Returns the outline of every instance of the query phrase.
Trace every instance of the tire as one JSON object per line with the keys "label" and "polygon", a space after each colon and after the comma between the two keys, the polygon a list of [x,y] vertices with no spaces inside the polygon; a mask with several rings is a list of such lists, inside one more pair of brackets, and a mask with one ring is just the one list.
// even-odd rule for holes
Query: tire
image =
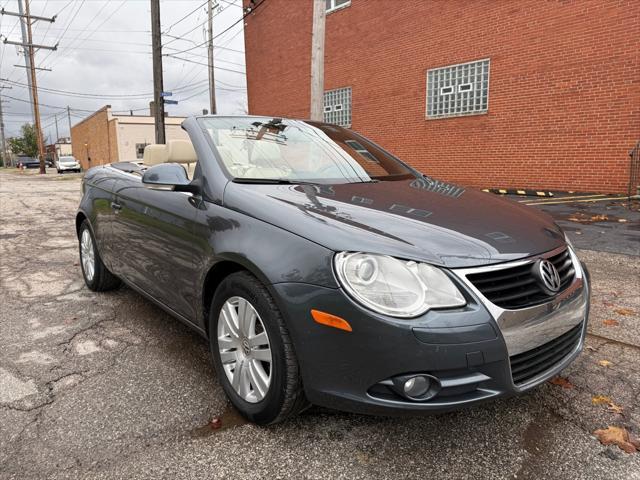
{"label": "tire", "polygon": [[[245,418],[259,425],[266,425],[278,423],[298,414],[308,405],[303,390],[298,363],[290,336],[284,322],[282,315],[268,291],[260,281],[247,272],[239,272],[230,275],[222,281],[215,293],[209,315],[209,340],[212,357],[219,380],[227,396],[233,405]],[[259,346],[251,344],[249,340],[256,341],[262,334],[251,337],[251,333],[244,336],[240,331],[238,337],[245,338],[239,342],[231,335],[226,335],[228,323],[223,319],[229,312],[230,305],[245,300],[256,314],[254,332],[264,332],[267,336],[267,346],[271,353],[271,363],[257,360],[258,354],[266,352],[264,342]],[[242,387],[235,387],[229,377],[242,372],[245,365],[252,392],[242,394]],[[266,374],[268,369],[269,385],[265,392],[260,392],[254,379],[259,379],[259,372]],[[243,360],[229,361],[234,356]],[[225,364],[223,365],[222,355],[225,355]],[[224,306],[226,314],[221,314]],[[257,361],[261,369],[255,367]],[[221,344],[225,352],[221,353]],[[233,372],[229,371],[234,365]],[[236,342],[233,347],[231,342]]]}
{"label": "tire", "polygon": [[[104,264],[101,259],[97,250],[95,238],[90,228],[88,220],[85,219],[81,225],[79,235],[79,247],[80,263],[83,277],[88,288],[93,291],[106,291],[115,289],[119,287],[121,283],[120,279],[111,273]],[[91,262],[93,266],[91,269]]]}

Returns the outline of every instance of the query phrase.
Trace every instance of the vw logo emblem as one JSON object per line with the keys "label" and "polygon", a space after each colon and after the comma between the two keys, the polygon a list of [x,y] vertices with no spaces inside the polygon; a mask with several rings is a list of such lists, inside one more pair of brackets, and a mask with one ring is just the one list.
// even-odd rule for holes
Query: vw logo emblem
{"label": "vw logo emblem", "polygon": [[242,350],[245,356],[247,356],[250,354],[251,350],[251,348],[248,339],[243,339],[241,343]]}
{"label": "vw logo emblem", "polygon": [[561,282],[559,274],[553,263],[547,260],[541,260],[538,264],[538,275],[544,289],[548,291],[548,293],[554,294],[558,292],[560,288]]}

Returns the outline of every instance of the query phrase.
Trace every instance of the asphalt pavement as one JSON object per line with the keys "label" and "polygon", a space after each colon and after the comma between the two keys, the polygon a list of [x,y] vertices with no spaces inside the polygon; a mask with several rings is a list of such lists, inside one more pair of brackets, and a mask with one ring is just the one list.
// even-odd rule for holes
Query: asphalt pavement
{"label": "asphalt pavement", "polygon": [[88,291],[81,278],[73,220],[80,196],[79,177],[0,171],[0,479],[83,478],[416,478],[477,478],[640,479],[640,453],[626,453],[616,445],[603,446],[592,432],[612,426],[621,427],[633,435],[640,436],[640,257],[638,253],[638,212],[596,201],[610,218],[589,223],[568,219],[582,207],[529,205],[549,211],[563,223],[593,275],[592,313],[586,347],[582,355],[564,372],[560,381],[543,385],[524,396],[502,400],[450,414],[417,418],[383,418],[341,413],[313,407],[291,421],[265,429],[247,423],[230,408],[216,380],[204,340],[129,289],[99,294]]}
{"label": "asphalt pavement", "polygon": [[543,198],[508,196],[512,200],[539,209],[553,216],[556,221],[565,231],[576,248],[631,255],[640,256],[640,199],[630,199],[617,195],[580,194],[558,192],[552,197]]}

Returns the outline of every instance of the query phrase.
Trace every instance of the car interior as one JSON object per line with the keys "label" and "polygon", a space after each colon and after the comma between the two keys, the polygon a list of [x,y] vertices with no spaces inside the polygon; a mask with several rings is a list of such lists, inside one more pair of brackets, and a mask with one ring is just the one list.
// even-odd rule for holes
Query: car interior
{"label": "car interior", "polygon": [[185,169],[189,179],[193,179],[193,175],[197,164],[197,156],[194,148],[191,142],[186,140],[171,140],[164,144],[151,144],[146,146],[144,150],[143,161],[144,167],[149,167],[163,163],[177,163],[182,165]]}

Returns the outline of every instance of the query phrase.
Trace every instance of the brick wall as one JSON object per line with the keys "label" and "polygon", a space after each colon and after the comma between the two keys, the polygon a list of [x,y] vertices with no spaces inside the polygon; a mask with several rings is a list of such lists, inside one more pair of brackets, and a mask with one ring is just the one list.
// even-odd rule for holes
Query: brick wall
{"label": "brick wall", "polygon": [[[155,142],[155,128],[153,118],[148,116],[112,116],[107,105],[72,127],[72,146],[74,155],[80,162],[84,169],[115,162],[136,160],[136,143],[142,143],[147,144]],[[180,127],[184,118],[178,117],[165,117],[165,131],[167,140],[183,139],[188,140],[188,134]]]}
{"label": "brick wall", "polygon": [[[629,176],[628,152],[640,137],[640,3],[636,1],[428,1],[351,0],[351,6],[326,15],[325,89],[352,86],[352,126],[416,167],[433,176],[471,186],[517,187],[608,192],[625,192]],[[249,113],[301,117],[309,116],[310,45],[312,12],[311,1],[269,0],[246,20],[245,33]],[[433,120],[426,120],[426,70],[485,58],[491,58],[488,114]]]}
{"label": "brick wall", "polygon": [[73,126],[71,132],[73,153],[76,159],[80,161],[83,169],[87,169],[95,166],[117,161],[117,141],[116,120],[110,117],[107,106]]}

